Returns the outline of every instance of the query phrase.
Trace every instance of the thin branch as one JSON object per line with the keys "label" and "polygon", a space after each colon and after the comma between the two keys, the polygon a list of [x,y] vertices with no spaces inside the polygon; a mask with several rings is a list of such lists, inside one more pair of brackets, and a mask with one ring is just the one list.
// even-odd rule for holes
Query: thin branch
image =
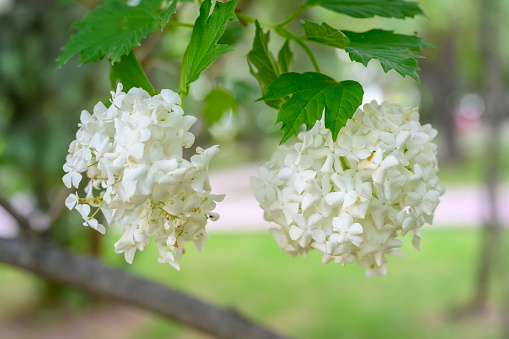
{"label": "thin branch", "polygon": [[33,231],[28,220],[17,212],[12,206],[4,197],[0,196],[0,206],[2,206],[15,220],[18,224],[22,232],[26,234],[33,233]]}
{"label": "thin branch", "polygon": [[219,338],[274,339],[281,339],[286,338],[250,321],[234,310],[226,310],[186,295],[164,286],[132,275],[121,270],[109,268],[93,258],[71,253],[47,241],[39,239],[28,239],[22,237],[15,239],[0,239],[0,261],[34,272],[51,281],[66,284],[83,289],[91,293],[116,299],[160,314],[164,316]]}
{"label": "thin branch", "polygon": [[58,221],[62,215],[65,208],[65,201],[69,193],[69,189],[63,188],[58,191],[51,204],[48,212],[49,218],[48,226],[47,231],[51,230]]}

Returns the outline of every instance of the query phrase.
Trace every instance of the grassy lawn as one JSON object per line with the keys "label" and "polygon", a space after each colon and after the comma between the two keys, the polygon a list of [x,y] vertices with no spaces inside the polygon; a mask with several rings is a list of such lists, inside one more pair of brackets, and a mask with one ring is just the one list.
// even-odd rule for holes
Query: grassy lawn
{"label": "grassy lawn", "polygon": [[[190,249],[185,256],[180,273],[171,268],[158,266],[155,262],[155,250],[148,251],[138,256],[130,270],[137,274],[167,284],[192,295],[239,310],[254,319],[297,338],[497,338],[497,327],[493,324],[473,321],[453,322],[448,318],[454,307],[466,303],[473,289],[474,273],[477,262],[478,245],[477,229],[435,229],[424,232],[421,252],[417,252],[406,242],[404,249],[407,258],[390,258],[387,277],[366,278],[361,267],[351,265],[344,267],[332,264],[324,265],[319,262],[320,257],[315,253],[308,258],[292,258],[286,254],[281,254],[269,234],[251,234],[237,235],[213,234],[202,254]],[[197,335],[161,319],[156,318],[132,338],[168,338],[168,333],[177,334],[179,338],[193,338]],[[109,255],[108,261],[112,264],[121,266],[121,259]]]}
{"label": "grassy lawn", "polygon": [[[117,255],[112,251],[113,235],[104,242],[105,261],[110,265],[126,269],[138,275],[167,284],[192,295],[228,307],[233,307],[251,318],[296,338],[498,338],[498,326],[494,320],[484,321],[470,319],[453,322],[449,317],[453,309],[467,302],[473,289],[479,244],[478,230],[442,228],[424,230],[421,252],[414,250],[407,241],[404,246],[405,258],[390,257],[387,277],[365,278],[363,268],[353,265],[342,267],[336,264],[322,265],[316,252],[306,258],[293,258],[279,251],[269,234],[212,234],[203,253],[197,253],[190,245],[183,261],[181,273],[156,262],[156,251],[152,246],[142,253],[137,254],[133,266],[126,265],[122,255]],[[0,291],[0,316],[7,314],[9,309],[26,305],[36,294],[37,284],[32,276],[5,266],[0,266],[0,275],[3,287]],[[152,316],[144,325],[133,332],[131,338],[203,338],[199,334],[156,316]],[[493,291],[493,305],[498,306],[502,289],[499,284]]]}

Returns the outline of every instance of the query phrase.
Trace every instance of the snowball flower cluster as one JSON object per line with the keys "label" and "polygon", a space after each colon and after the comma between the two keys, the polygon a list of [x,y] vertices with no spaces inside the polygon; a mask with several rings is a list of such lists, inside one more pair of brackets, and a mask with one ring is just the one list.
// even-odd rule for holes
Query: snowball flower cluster
{"label": "snowball flower cluster", "polygon": [[76,209],[83,217],[85,224],[104,234],[105,228],[95,217],[99,209],[110,226],[117,223],[124,233],[115,245],[115,252],[124,254],[127,262],[131,263],[137,250],[143,250],[153,236],[159,252],[159,262],[170,264],[179,270],[179,264],[175,261],[181,258],[186,241],[193,241],[199,252],[208,238],[205,228],[208,219],[216,220],[219,216],[211,211],[224,196],[212,195],[207,171],[209,163],[218,150],[217,145],[205,150],[197,146],[196,153],[188,161],[182,157],[182,148],[192,146],[195,137],[189,130],[197,118],[184,114],[177,94],[164,88],[159,95],[151,96],[143,89],[133,88],[127,93],[122,92],[122,85],[118,84],[117,92],[112,92],[111,106],[108,108],[100,102],[94,108],[93,114],[83,110],[76,138],[71,144],[64,168],[65,173],[63,180],[66,186],[78,188],[83,172],[90,179],[85,188],[85,197],[79,197],[77,192],[69,195],[65,203],[69,209]]}
{"label": "snowball flower cluster", "polygon": [[333,260],[337,263],[356,263],[366,268],[366,276],[385,275],[387,260],[384,254],[403,255],[398,248],[402,246],[400,238],[410,231],[413,235],[413,245],[419,250],[422,225],[432,222],[435,209],[444,190],[439,184],[437,173],[436,145],[430,141],[438,134],[430,125],[420,126],[418,111],[393,104],[372,102],[358,110],[340,131],[335,143],[330,132],[320,120],[313,128],[298,135],[299,142],[290,146],[279,146],[270,161],[259,167],[259,178],[252,177],[251,185],[264,212],[265,219],[276,223],[281,227],[270,230],[281,249],[293,255],[305,255],[313,248],[323,253],[322,261],[327,263]]}

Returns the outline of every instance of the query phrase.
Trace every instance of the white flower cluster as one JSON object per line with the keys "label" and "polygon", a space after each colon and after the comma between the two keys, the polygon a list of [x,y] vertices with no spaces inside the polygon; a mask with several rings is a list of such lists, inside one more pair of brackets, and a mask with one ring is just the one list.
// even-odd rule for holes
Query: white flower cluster
{"label": "white flower cluster", "polygon": [[280,248],[294,256],[300,254],[305,256],[312,248],[323,253],[322,261],[327,263],[333,260],[342,264],[355,262],[366,268],[366,276],[385,275],[387,261],[385,254],[402,255],[398,248],[403,245],[399,237],[411,231],[413,235],[413,245],[419,250],[422,225],[432,222],[434,211],[444,190],[439,184],[437,173],[436,145],[430,141],[438,134],[430,125],[421,126],[418,120],[418,111],[393,104],[372,102],[356,112],[339,133],[337,141],[333,142],[331,133],[320,120],[311,130],[298,134],[299,142],[291,146],[279,146],[271,160],[259,168],[259,178],[252,177],[251,185],[268,221],[273,221],[282,227],[270,229]]}
{"label": "white flower cluster", "polygon": [[[170,264],[179,270],[179,264],[174,260],[181,259],[186,241],[192,241],[200,252],[203,247],[204,241],[208,239],[205,228],[208,219],[216,220],[219,216],[211,211],[224,196],[212,195],[207,171],[210,160],[218,151],[217,145],[204,150],[198,147],[194,156],[189,160],[182,158],[182,148],[192,146],[195,136],[188,130],[197,118],[184,114],[177,94],[164,88],[160,94],[152,97],[143,89],[133,88],[127,93],[122,92],[122,85],[118,84],[116,92],[112,92],[112,105],[108,108],[100,102],[95,106],[93,114],[83,110],[76,138],[71,144],[64,168],[65,173],[63,180],[66,186],[78,188],[84,171],[90,180],[85,188],[86,197],[78,197],[78,193],[69,195],[66,201],[67,208],[79,210],[85,224],[104,234],[106,228],[94,218],[100,209],[109,225],[117,224],[123,229],[123,235],[115,245],[115,252],[125,254],[126,261],[131,263],[136,250],[142,250],[153,236],[159,251],[159,262]],[[97,208],[92,213],[91,207]]]}

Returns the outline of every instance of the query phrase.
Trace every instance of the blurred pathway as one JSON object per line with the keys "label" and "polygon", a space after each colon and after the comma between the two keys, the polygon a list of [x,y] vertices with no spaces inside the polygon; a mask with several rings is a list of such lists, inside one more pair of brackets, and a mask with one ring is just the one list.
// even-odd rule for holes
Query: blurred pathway
{"label": "blurred pathway", "polygon": [[[226,194],[224,201],[218,204],[216,210],[220,215],[219,221],[207,225],[207,230],[236,231],[263,231],[273,226],[263,219],[263,212],[260,208],[249,186],[249,177],[257,175],[257,165],[253,165],[232,170],[211,173],[210,178],[214,194]],[[446,193],[441,197],[441,201],[435,213],[434,225],[441,226],[458,226],[477,227],[483,224],[487,204],[484,186],[457,186],[455,187],[446,187]],[[503,224],[509,227],[509,185],[505,184],[499,188],[499,214]]]}
{"label": "blurred pathway", "polygon": [[[237,232],[248,231],[264,231],[273,226],[263,219],[263,212],[260,208],[249,185],[250,176],[257,176],[257,165],[252,165],[231,170],[211,173],[210,178],[214,194],[226,194],[224,201],[218,204],[216,210],[221,215],[218,221],[209,223],[207,229],[211,231],[233,231]],[[484,186],[464,186],[446,187],[446,193],[441,197],[441,201],[435,213],[434,225],[441,226],[478,227],[483,224],[487,204]],[[503,224],[509,227],[509,185],[505,184],[499,188],[499,213]],[[0,208],[0,237],[13,237],[16,233],[16,222]]]}

